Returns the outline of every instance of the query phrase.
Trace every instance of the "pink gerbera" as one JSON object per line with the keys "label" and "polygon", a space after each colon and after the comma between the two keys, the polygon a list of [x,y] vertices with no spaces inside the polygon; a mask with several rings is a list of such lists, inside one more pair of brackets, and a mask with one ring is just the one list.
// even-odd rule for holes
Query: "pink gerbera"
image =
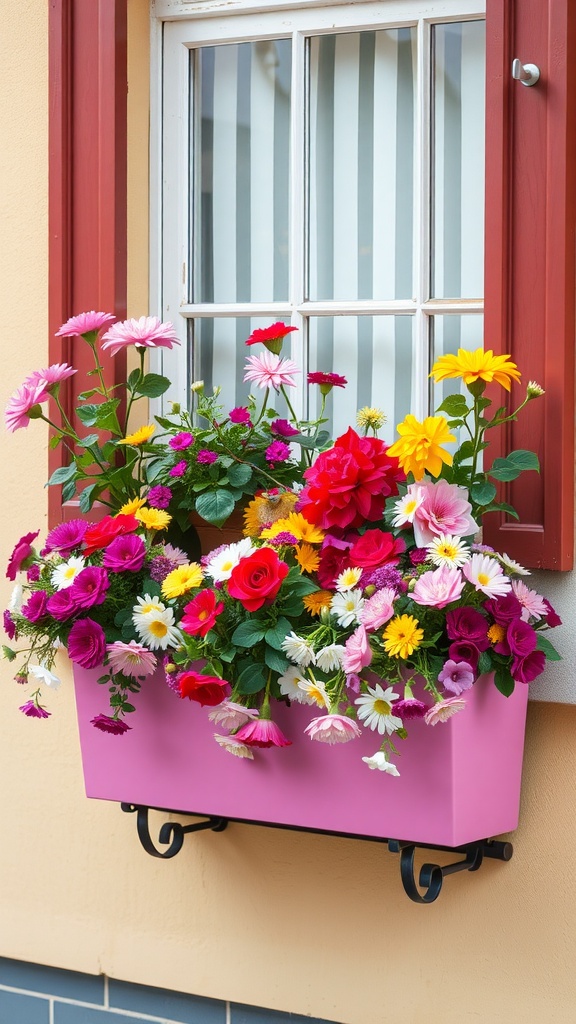
{"label": "pink gerbera", "polygon": [[277,390],[283,385],[296,386],[296,382],[291,375],[300,372],[295,362],[289,359],[281,359],[278,355],[266,350],[261,356],[251,356],[246,359],[246,370],[243,381],[253,381],[258,387],[263,388],[273,387]]}
{"label": "pink gerbera", "polygon": [[7,429],[11,432],[28,426],[31,418],[36,418],[42,413],[38,407],[36,416],[31,415],[33,409],[48,399],[48,392],[44,384],[30,383],[24,383],[17,390],[8,402],[5,412],[5,420]]}
{"label": "pink gerbera", "polygon": [[56,336],[69,337],[73,337],[88,334],[99,330],[104,326],[112,322],[116,318],[111,314],[102,312],[90,311],[79,314],[71,318],[56,331]]}
{"label": "pink gerbera", "polygon": [[320,390],[322,394],[326,395],[331,391],[333,387],[345,387],[348,382],[345,377],[335,373],[319,371],[308,372],[307,379],[308,384],[316,384],[320,386]]}
{"label": "pink gerbera", "polygon": [[465,709],[466,705],[465,699],[456,696],[436,702],[426,713],[424,717],[425,723],[433,726],[441,722],[445,722],[456,713]]}
{"label": "pink gerbera", "polygon": [[39,371],[35,371],[28,377],[24,383],[31,386],[39,385],[48,390],[53,386],[72,376],[79,371],[65,363],[57,363]]}
{"label": "pink gerbera", "polygon": [[128,643],[117,641],[106,646],[106,650],[110,667],[114,673],[119,672],[126,676],[134,678],[147,676],[153,673],[157,666],[156,656],[147,648],[133,640]]}
{"label": "pink gerbera", "polygon": [[339,714],[327,714],[312,720],[303,732],[311,739],[331,744],[348,742],[357,738],[361,735],[361,727],[352,719]]}
{"label": "pink gerbera", "polygon": [[527,587],[523,581],[519,580],[512,580],[512,590],[522,607],[521,618],[527,622],[530,618],[539,619],[547,615],[547,609],[545,599],[535,591]]}
{"label": "pink gerbera", "polygon": [[102,336],[102,349],[109,352],[113,356],[121,350],[133,345],[144,348],[171,348],[176,344],[180,344],[173,324],[169,322],[162,323],[157,317],[141,317],[137,320],[131,319],[116,323]]}

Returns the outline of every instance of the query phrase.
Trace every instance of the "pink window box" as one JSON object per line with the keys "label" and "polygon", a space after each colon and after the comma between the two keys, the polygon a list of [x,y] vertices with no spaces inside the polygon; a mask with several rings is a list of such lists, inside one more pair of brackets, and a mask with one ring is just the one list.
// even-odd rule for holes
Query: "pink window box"
{"label": "pink window box", "polygon": [[316,713],[311,707],[273,705],[273,716],[293,744],[289,747],[255,750],[254,760],[240,759],[223,750],[212,738],[216,730],[208,718],[208,709],[177,697],[167,686],[160,672],[144,681],[141,693],[134,698],[137,712],[127,718],[133,729],[120,737],[100,732],[89,721],[105,709],[106,689],[96,683],[100,671],[74,668],[75,685],[86,792],[89,797],[190,813],[363,836],[397,839],[435,845],[456,846],[512,831],[517,827],[528,688],[519,684],[510,699],[499,694],[489,677],[481,678],[465,696],[468,707],[447,722],[430,727],[421,720],[410,722],[407,742],[398,741],[400,778],[369,769],[362,759],[379,749],[379,735],[365,729],[360,739],[344,744],[330,745],[310,740],[302,731]]}

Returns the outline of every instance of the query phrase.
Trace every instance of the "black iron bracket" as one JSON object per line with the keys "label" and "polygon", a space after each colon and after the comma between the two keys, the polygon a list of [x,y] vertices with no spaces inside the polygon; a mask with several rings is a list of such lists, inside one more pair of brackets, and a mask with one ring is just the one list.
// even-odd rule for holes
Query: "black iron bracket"
{"label": "black iron bracket", "polygon": [[[430,904],[438,898],[446,876],[463,871],[478,871],[485,857],[508,862],[514,853],[512,843],[489,839],[477,841],[457,847],[443,846],[321,830],[219,817],[207,816],[205,820],[185,826],[177,822],[165,822],[160,828],[158,842],[168,849],[160,851],[151,838],[148,818],[150,807],[122,802],[121,811],[137,814],[137,834],[145,851],[152,856],[163,859],[171,859],[181,850],[186,834],[206,830],[223,832],[231,819],[245,824],[266,825],[272,827],[386,843],[390,852],[400,854],[400,870],[403,887],[409,898],[417,904]],[[422,865],[416,882],[414,861],[416,849],[433,850],[463,855],[462,859],[443,866],[427,862]],[[183,813],[176,811],[166,811],[163,813]]]}

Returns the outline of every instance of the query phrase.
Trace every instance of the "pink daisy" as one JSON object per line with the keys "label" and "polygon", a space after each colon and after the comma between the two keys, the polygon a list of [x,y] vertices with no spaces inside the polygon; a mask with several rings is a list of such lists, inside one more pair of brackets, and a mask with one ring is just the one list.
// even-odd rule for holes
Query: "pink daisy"
{"label": "pink daisy", "polygon": [[111,314],[102,312],[90,311],[79,314],[71,318],[56,331],[56,336],[69,337],[73,337],[87,334],[99,330],[104,326],[112,322],[116,318]]}
{"label": "pink daisy", "polygon": [[417,604],[442,609],[459,598],[465,585],[461,574],[457,568],[451,568],[444,565],[433,571],[425,572],[416,582],[411,597]]}
{"label": "pink daisy", "polygon": [[311,739],[331,744],[348,742],[361,736],[361,728],[353,719],[337,714],[327,714],[312,720],[304,731]]}
{"label": "pink daisy", "polygon": [[48,368],[33,372],[25,381],[24,383],[31,386],[40,385],[47,389],[74,375],[78,370],[65,363],[53,364]]}
{"label": "pink daisy", "polygon": [[296,382],[291,375],[300,372],[295,362],[289,359],[282,359],[277,355],[266,350],[261,356],[251,356],[246,359],[246,370],[243,381],[253,381],[259,388],[266,388],[273,387],[278,390],[282,385],[296,386]]}
{"label": "pink daisy", "polygon": [[463,566],[461,571],[466,578],[476,589],[491,598],[506,594],[511,590],[511,582],[502,572],[499,563],[488,555],[483,555],[475,552],[467,563]]}
{"label": "pink daisy", "polygon": [[531,617],[537,619],[547,616],[548,612],[547,606],[544,598],[535,591],[528,588],[524,582],[520,580],[514,580],[512,583],[512,591],[522,606],[521,618],[527,622]]}
{"label": "pink daisy", "polygon": [[121,350],[133,345],[145,348],[171,348],[176,344],[180,344],[173,324],[169,322],[162,323],[157,317],[141,317],[137,320],[131,319],[116,323],[102,336],[102,351],[109,351],[112,357]]}
{"label": "pink daisy", "polygon": [[5,412],[5,420],[7,429],[11,432],[28,426],[33,408],[48,399],[48,393],[44,384],[37,384],[23,383],[8,402]]}
{"label": "pink daisy", "polygon": [[456,713],[465,709],[467,703],[463,698],[454,696],[440,701],[434,704],[426,713],[424,717],[425,723],[433,726],[441,722],[445,722]]}
{"label": "pink daisy", "polygon": [[156,656],[147,648],[133,640],[128,643],[118,641],[107,645],[108,662],[113,673],[120,672],[126,676],[134,678],[151,675],[155,670],[157,666]]}

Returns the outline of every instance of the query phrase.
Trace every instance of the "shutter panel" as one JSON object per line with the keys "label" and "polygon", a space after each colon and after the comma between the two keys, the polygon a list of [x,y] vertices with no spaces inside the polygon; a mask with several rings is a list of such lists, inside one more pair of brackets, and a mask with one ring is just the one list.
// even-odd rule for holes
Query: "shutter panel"
{"label": "shutter panel", "polygon": [[[511,354],[522,371],[523,385],[534,379],[547,391],[545,397],[532,402],[516,422],[505,427],[488,451],[489,460],[512,449],[526,448],[538,452],[542,474],[528,473],[502,489],[501,498],[511,503],[520,514],[520,523],[503,516],[487,517],[484,541],[533,568],[568,569],[573,567],[574,509],[574,404],[576,97],[573,72],[567,65],[576,41],[576,4],[571,0],[487,0],[487,63],[485,347]],[[541,77],[537,84],[528,88],[510,76],[513,57],[540,67]],[[518,385],[512,393],[523,395]]]}

